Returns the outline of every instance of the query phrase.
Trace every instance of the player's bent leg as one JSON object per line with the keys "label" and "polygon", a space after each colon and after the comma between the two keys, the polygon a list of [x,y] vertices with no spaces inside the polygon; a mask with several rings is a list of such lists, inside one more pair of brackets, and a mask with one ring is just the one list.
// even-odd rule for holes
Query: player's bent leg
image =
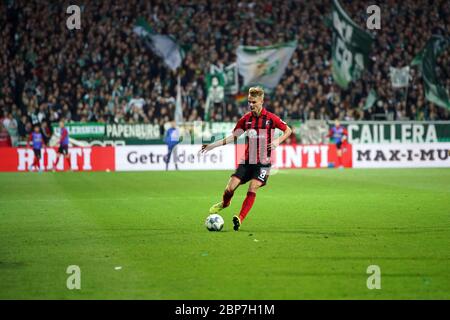
{"label": "player's bent leg", "polygon": [[38,155],[36,162],[37,160],[37,166],[40,174],[41,173],[42,173],[44,168],[42,168],[46,166],[44,164],[41,168],[40,162],[41,160],[41,156],[39,153],[39,157]]}
{"label": "player's bent leg", "polygon": [[52,171],[55,172],[56,172],[56,169],[59,158],[59,154],[57,153],[55,161],[53,162]]}
{"label": "player's bent leg", "polygon": [[58,163],[61,161],[61,155],[63,158],[63,167],[64,165],[64,155],[61,153],[57,153],[57,155],[56,159],[54,163],[53,170],[53,172],[56,172]]}
{"label": "player's bent leg", "polygon": [[259,180],[253,179],[250,182],[249,189],[248,187],[248,192],[251,192],[256,193],[259,188],[263,186],[263,182]]}
{"label": "player's bent leg", "polygon": [[224,192],[222,201],[213,205],[209,210],[210,214],[214,214],[219,212],[230,205],[231,199],[234,195],[234,191],[238,188],[241,182],[241,181],[238,177],[234,176],[232,176],[229,181]]}
{"label": "player's bent leg", "polygon": [[231,202],[231,200],[234,194],[234,191],[238,188],[241,183],[241,179],[239,177],[233,176],[231,177],[230,177],[229,181],[223,195],[223,207],[225,208],[229,206]]}
{"label": "player's bent leg", "polygon": [[168,171],[169,161],[170,163],[171,151],[169,147],[169,150],[164,159],[165,163],[165,167],[166,171]]}
{"label": "player's bent leg", "polygon": [[250,183],[246,197],[242,205],[241,210],[238,217],[236,214],[233,218],[233,227],[235,231],[238,231],[243,221],[249,212],[253,205],[256,198],[256,193],[259,188],[264,184],[260,181],[255,179],[251,179]]}

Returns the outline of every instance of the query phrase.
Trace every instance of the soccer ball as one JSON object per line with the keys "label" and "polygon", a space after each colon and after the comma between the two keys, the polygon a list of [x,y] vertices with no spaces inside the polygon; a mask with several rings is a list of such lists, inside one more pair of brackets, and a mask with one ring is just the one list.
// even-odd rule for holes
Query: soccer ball
{"label": "soccer ball", "polygon": [[220,215],[216,214],[210,214],[206,219],[205,224],[206,228],[210,231],[218,231],[222,230],[224,224],[224,220],[223,219]]}

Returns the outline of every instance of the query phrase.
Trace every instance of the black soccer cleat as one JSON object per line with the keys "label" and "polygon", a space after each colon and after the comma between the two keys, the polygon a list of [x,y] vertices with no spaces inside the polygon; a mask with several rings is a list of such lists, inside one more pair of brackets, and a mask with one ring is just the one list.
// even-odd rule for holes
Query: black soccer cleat
{"label": "black soccer cleat", "polygon": [[241,225],[241,221],[239,217],[235,215],[232,220],[233,222],[233,227],[234,231],[238,231]]}

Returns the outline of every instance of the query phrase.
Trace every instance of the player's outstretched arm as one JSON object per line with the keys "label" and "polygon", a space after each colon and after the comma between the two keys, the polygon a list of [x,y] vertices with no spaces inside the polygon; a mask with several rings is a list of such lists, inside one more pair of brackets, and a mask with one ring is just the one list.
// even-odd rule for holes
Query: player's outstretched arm
{"label": "player's outstretched arm", "polygon": [[201,154],[204,154],[214,149],[214,148],[228,144],[235,141],[234,140],[239,136],[235,134],[233,134],[225,138],[210,144],[208,144],[202,145],[202,147],[200,151]]}

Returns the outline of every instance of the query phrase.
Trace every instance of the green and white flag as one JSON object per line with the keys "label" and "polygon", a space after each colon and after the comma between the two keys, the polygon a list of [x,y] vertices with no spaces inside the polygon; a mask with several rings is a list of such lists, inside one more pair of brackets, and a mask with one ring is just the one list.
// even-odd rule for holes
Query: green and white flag
{"label": "green and white flag", "polygon": [[155,54],[162,58],[167,67],[168,67],[173,71],[177,69],[181,64],[184,57],[184,53],[181,47],[177,44],[176,40],[172,37],[167,35],[162,35],[155,32],[151,27],[145,20],[145,19],[141,17],[137,19],[137,20],[134,26],[133,31],[142,38],[145,42],[147,47],[151,49]]}
{"label": "green and white flag", "polygon": [[225,86],[225,90],[226,94],[230,94],[229,95],[238,93],[239,87],[238,74],[238,70],[237,63],[235,62],[224,68]]}
{"label": "green and white flag", "polygon": [[297,46],[297,40],[277,45],[263,47],[253,46],[239,46],[237,50],[237,62],[239,74],[244,78],[244,86],[253,85],[260,85],[266,88],[271,89],[275,88],[278,84]]}
{"label": "green and white flag", "polygon": [[422,62],[424,50],[421,50],[414,58],[412,62],[411,61],[411,66],[420,66]]}
{"label": "green and white flag", "polygon": [[450,100],[448,91],[443,84],[440,83],[436,70],[436,59],[445,49],[449,47],[450,40],[438,35],[432,35],[425,46],[425,47],[415,58],[412,63],[414,65],[418,65],[421,71],[424,82],[425,92],[425,96],[428,101],[432,102],[441,107],[450,109]]}
{"label": "green and white flag", "polygon": [[376,91],[373,89],[371,89],[364,105],[363,110],[366,110],[371,108],[377,100],[378,99]]}
{"label": "green and white flag", "polygon": [[217,103],[223,103],[225,96],[225,85],[226,81],[224,72],[219,70],[220,69],[215,70],[214,67],[216,66],[211,66],[210,73],[206,75],[206,81],[207,97],[205,105],[205,121],[210,121],[211,106]]}
{"label": "green and white flag", "polygon": [[406,66],[402,68],[398,68],[390,67],[390,73],[391,83],[393,88],[400,88],[407,87],[411,78],[410,71],[410,66]]}
{"label": "green and white flag", "polygon": [[364,70],[368,67],[370,49],[374,39],[370,34],[355,24],[343,9],[338,0],[333,0],[332,23],[333,34],[332,39],[332,69],[333,77],[337,84],[344,89],[347,89],[350,82],[359,78]]}
{"label": "green and white flag", "polygon": [[239,89],[238,78],[238,74],[237,63],[235,62],[226,67],[213,65],[210,66],[210,70],[207,76],[207,88],[209,88],[211,84],[211,80],[214,76],[218,78],[220,83],[224,88],[225,94],[230,95],[236,94]]}

